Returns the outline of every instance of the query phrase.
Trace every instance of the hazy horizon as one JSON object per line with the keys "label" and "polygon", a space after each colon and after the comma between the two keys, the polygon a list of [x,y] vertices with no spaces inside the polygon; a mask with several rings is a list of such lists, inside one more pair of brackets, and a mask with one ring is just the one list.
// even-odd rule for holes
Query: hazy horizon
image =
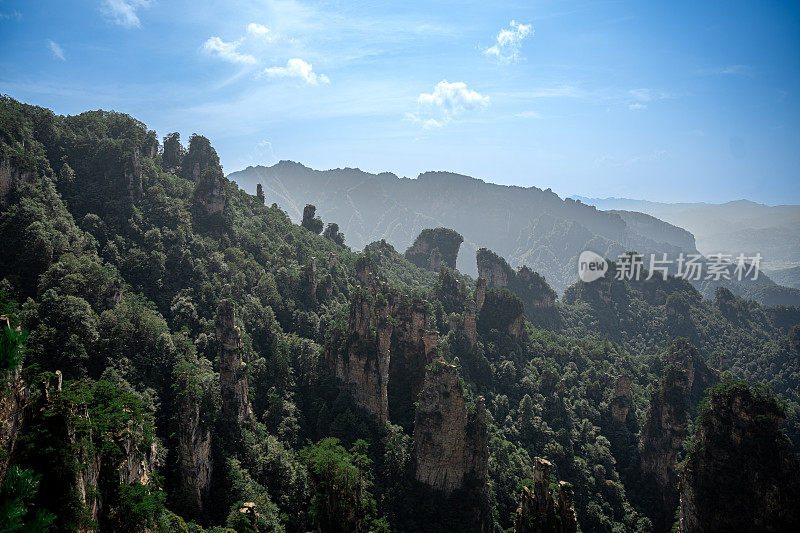
{"label": "hazy horizon", "polygon": [[754,5],[726,2],[725,9],[685,2],[664,4],[629,2],[462,3],[354,4],[276,0],[203,4],[144,0],[27,3],[0,1],[0,93],[68,115],[102,107],[128,113],[155,129],[160,137],[177,130],[185,138],[196,132],[210,138],[228,171],[290,158],[315,168],[355,167],[412,176],[435,168],[478,177],[490,182],[551,188],[561,196],[650,198],[654,200],[722,202],[742,198],[769,204],[800,200],[800,38],[798,5]]}

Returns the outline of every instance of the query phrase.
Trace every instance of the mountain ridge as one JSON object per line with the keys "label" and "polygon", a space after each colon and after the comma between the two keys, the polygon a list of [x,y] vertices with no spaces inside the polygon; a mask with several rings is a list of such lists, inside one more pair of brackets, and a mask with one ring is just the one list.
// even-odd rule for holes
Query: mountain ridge
{"label": "mountain ridge", "polygon": [[[459,255],[458,269],[474,276],[477,272],[473,257],[479,248],[488,247],[505,257],[516,267],[526,264],[546,276],[559,293],[575,280],[575,261],[579,253],[588,247],[607,257],[614,257],[631,249],[643,252],[696,252],[692,239],[683,229],[664,225],[659,236],[667,242],[654,241],[655,232],[635,231],[618,213],[609,213],[567,198],[563,199],[549,188],[511,186],[492,183],[467,175],[443,171],[422,172],[415,178],[401,177],[389,172],[375,174],[355,168],[316,170],[296,162],[284,160],[270,166],[252,166],[227,176],[248,191],[255,191],[257,183],[262,183],[266,197],[285,209],[292,219],[299,220],[304,204],[316,204],[320,216],[325,220],[337,222],[352,246],[357,249],[377,240],[385,239],[400,251],[407,248],[423,228],[430,227],[451,227],[464,236],[463,253]],[[480,213],[480,223],[475,214]]]}

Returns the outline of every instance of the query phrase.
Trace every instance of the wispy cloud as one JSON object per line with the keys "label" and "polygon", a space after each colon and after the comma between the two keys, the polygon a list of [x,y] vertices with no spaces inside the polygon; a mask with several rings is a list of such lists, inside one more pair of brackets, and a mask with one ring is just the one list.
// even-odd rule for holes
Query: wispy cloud
{"label": "wispy cloud", "polygon": [[306,62],[299,58],[288,59],[286,67],[271,67],[264,69],[263,74],[269,77],[281,77],[298,78],[302,80],[307,84],[314,85],[321,83],[326,84],[331,82],[325,74],[318,74],[313,71],[312,64]]}
{"label": "wispy cloud", "polygon": [[16,10],[9,12],[0,12],[0,20],[15,20],[18,22],[22,20],[22,13]]}
{"label": "wispy cloud", "polygon": [[722,75],[743,75],[748,76],[752,74],[752,67],[745,65],[728,65],[717,70],[716,73]]}
{"label": "wispy cloud", "polygon": [[476,91],[468,88],[464,82],[450,82],[443,80],[436,85],[431,93],[422,93],[417,97],[418,113],[406,113],[407,118],[422,125],[426,129],[439,128],[450,122],[457,116],[466,111],[486,108],[490,102],[489,96],[482,95]]}
{"label": "wispy cloud", "polygon": [[140,27],[141,23],[137,11],[142,8],[146,8],[151,4],[151,0],[104,0],[103,5],[103,11],[114,23],[129,28]]}
{"label": "wispy cloud", "polygon": [[205,42],[203,47],[205,51],[222,59],[233,63],[250,64],[256,63],[256,58],[249,54],[240,53],[238,49],[241,44],[241,40],[226,42],[219,37],[213,36]]}
{"label": "wispy cloud", "polygon": [[628,90],[628,108],[632,110],[639,110],[646,109],[649,103],[672,98],[672,95],[663,91],[644,88],[637,89]]}
{"label": "wispy cloud", "polygon": [[47,45],[49,50],[50,50],[54,57],[62,61],[66,60],[64,52],[61,46],[53,40],[49,40]]}
{"label": "wispy cloud", "polygon": [[515,114],[514,116],[517,118],[530,119],[542,119],[545,117],[537,111],[527,110]]}
{"label": "wispy cloud", "polygon": [[[242,64],[254,64],[258,62],[257,57],[252,54],[263,50],[264,44],[275,42],[279,37],[276,33],[272,32],[267,26],[253,22],[246,25],[246,33],[238,39],[231,41],[223,41],[219,36],[212,36],[204,43],[203,48],[206,52],[216,56],[228,62]],[[242,51],[243,48],[248,51]]]}
{"label": "wispy cloud", "polygon": [[518,23],[513,20],[510,23],[509,28],[501,30],[497,35],[495,44],[485,49],[483,53],[502,62],[509,63],[518,61],[520,58],[520,51],[522,42],[528,35],[532,35],[534,31],[531,24],[526,25]]}

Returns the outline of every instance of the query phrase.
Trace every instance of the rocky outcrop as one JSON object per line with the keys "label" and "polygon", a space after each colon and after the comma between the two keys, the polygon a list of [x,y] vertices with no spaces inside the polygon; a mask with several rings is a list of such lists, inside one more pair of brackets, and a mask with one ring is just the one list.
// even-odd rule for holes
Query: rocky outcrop
{"label": "rocky outcrop", "polygon": [[514,523],[514,533],[575,533],[577,529],[577,521],[574,509],[574,497],[571,485],[563,480],[559,484],[556,500],[550,493],[550,478],[551,462],[537,457],[534,462],[532,487],[523,486],[520,506],[516,511]]}
{"label": "rocky outcrop", "polygon": [[345,246],[345,235],[341,232],[337,223],[329,223],[326,227],[323,233],[323,236],[328,239],[340,246]]}
{"label": "rocky outcrop", "polygon": [[194,516],[202,516],[206,509],[213,467],[211,451],[211,428],[201,422],[200,400],[195,390],[190,375],[182,376],[182,394],[179,400],[178,411],[178,441],[179,481],[180,490],[187,504],[189,513]]}
{"label": "rocky outcrop", "polygon": [[486,295],[487,283],[485,278],[479,277],[476,281],[475,297],[476,309],[479,313],[485,301]]}
{"label": "rocky outcrop", "polygon": [[656,515],[654,519],[655,531],[661,531],[669,529],[674,511],[678,503],[678,487],[677,464],[682,449],[682,444],[688,433],[688,391],[690,386],[687,371],[670,365],[666,370],[661,382],[653,391],[646,420],[641,432],[641,469],[645,478],[654,481],[656,494]]}
{"label": "rocky outcrop", "polygon": [[354,403],[376,417],[384,421],[388,420],[388,387],[391,339],[393,324],[388,315],[390,303],[384,295],[379,298],[374,297],[369,288],[362,288],[351,295],[348,329],[344,340],[340,346],[337,338],[326,346],[326,359],[331,372],[349,393]]}
{"label": "rocky outcrop", "polygon": [[[66,420],[68,443],[74,451],[73,457],[74,465],[74,489],[91,523],[97,524],[102,506],[102,493],[99,489],[100,483],[101,458],[94,450],[91,429],[86,436],[80,434],[78,428],[91,427],[91,422],[88,409],[85,405],[80,405],[70,418]],[[95,531],[92,527],[85,526],[81,531]]]}
{"label": "rocky outcrop", "polygon": [[693,412],[700,401],[705,395],[707,389],[719,382],[719,371],[710,368],[705,362],[697,349],[687,339],[675,339],[667,352],[665,360],[666,364],[672,364],[686,371],[689,386],[688,393],[689,408]]}
{"label": "rocky outcrop", "polygon": [[463,330],[464,334],[470,342],[470,346],[474,348],[474,347],[477,342],[477,304],[473,301],[469,301],[466,305],[463,322]]}
{"label": "rocky outcrop", "polygon": [[389,420],[391,414],[394,422],[409,427],[413,421],[413,404],[421,388],[426,366],[430,363],[438,343],[438,333],[428,328],[427,302],[404,295],[378,278],[370,261],[364,258],[357,264],[357,274],[362,285],[352,294],[348,327],[344,339],[333,339],[326,347],[326,359],[332,372],[348,391],[356,404],[382,420]]}
{"label": "rocky outcrop", "polygon": [[[9,466],[9,461],[22,428],[26,410],[30,401],[30,390],[27,383],[22,379],[22,373],[20,367],[0,375],[0,486]],[[4,335],[4,328],[10,328],[11,324],[6,316],[0,316],[0,335]]]}
{"label": "rocky outcrop", "polygon": [[[151,490],[158,490],[153,483],[153,475],[157,467],[158,448],[155,439],[147,445],[143,439],[143,427],[135,423],[114,431],[98,434],[93,424],[88,407],[84,404],[70,406],[64,414],[63,422],[66,426],[67,443],[73,452],[71,456],[73,477],[71,489],[84,509],[85,515],[84,525],[78,528],[78,532],[90,532],[116,529],[121,518],[109,516],[107,499],[116,497],[112,485],[142,485]],[[146,532],[150,531],[144,523],[136,531]]]}
{"label": "rocky outcrop", "polygon": [[456,260],[460,246],[464,238],[458,233],[450,229],[444,228],[436,228],[434,229],[424,229],[416,239],[411,247],[407,249],[404,255],[407,260],[421,268],[437,271],[444,265],[453,270],[456,268]]}
{"label": "rocky outcrop", "polygon": [[488,440],[485,404],[482,398],[477,401],[474,412],[468,414],[465,396],[454,365],[438,360],[429,367],[419,398],[415,416],[414,439],[414,454],[415,476],[417,480],[447,495],[458,489],[484,491],[488,478]]}
{"label": "rocky outcrop", "polygon": [[[189,147],[187,152],[183,157],[181,163],[181,177],[192,181],[199,182],[206,170],[212,169],[222,174],[222,170],[220,164],[218,155],[207,138],[199,135],[193,135],[189,141]],[[176,139],[178,143],[178,152],[180,152],[179,141]],[[166,141],[165,143],[165,152],[166,150]]]}
{"label": "rocky outcrop", "polygon": [[683,443],[688,433],[688,420],[705,390],[717,381],[716,374],[706,366],[696,349],[684,339],[677,339],[670,347],[665,358],[667,366],[660,384],[654,388],[646,420],[640,435],[640,448],[641,470],[645,478],[654,484],[657,502],[654,524],[657,531],[670,529],[678,501],[678,482],[677,463],[683,450]]}
{"label": "rocky outcrop", "polygon": [[699,416],[695,444],[683,470],[680,483],[680,506],[678,530],[682,533],[698,533],[728,531],[750,531],[777,532],[800,531],[800,466],[786,439],[780,431],[786,416],[774,399],[759,393],[742,384],[735,383],[712,392],[708,405]]}
{"label": "rocky outcrop", "polygon": [[143,186],[142,173],[138,150],[134,150],[131,154],[129,162],[126,164],[124,172],[124,177],[127,187],[129,199],[133,201],[141,199],[143,192]]}
{"label": "rocky outcrop", "polygon": [[208,215],[215,215],[224,213],[227,203],[227,195],[226,188],[228,180],[224,176],[220,168],[211,167],[204,170],[200,177],[198,178],[193,197],[194,206],[203,214]]}
{"label": "rocky outcrop", "polygon": [[612,420],[619,425],[625,425],[629,415],[632,404],[631,388],[633,381],[630,376],[623,374],[616,378],[613,396],[610,407]]}
{"label": "rocky outcrop", "polygon": [[527,314],[532,317],[538,310],[553,308],[557,295],[547,283],[543,277],[524,265],[517,271],[511,268],[504,259],[486,248],[480,248],[477,253],[477,260],[479,276],[485,279],[488,287],[497,289],[504,288],[508,289],[522,300]]}
{"label": "rocky outcrop", "polygon": [[239,328],[235,324],[235,307],[232,301],[223,298],[218,305],[215,327],[220,365],[220,385],[223,404],[222,409],[223,415],[241,422],[252,415],[252,411],[248,396],[248,384],[246,364],[242,358],[240,346],[241,340],[241,334]]}
{"label": "rocky outcrop", "polygon": [[478,331],[485,335],[489,334],[492,330],[507,333],[515,339],[519,339],[523,331],[523,325],[524,305],[518,297],[506,289],[488,289],[485,294],[484,302],[478,315],[477,326]]}
{"label": "rocky outcrop", "polygon": [[21,170],[8,159],[0,159],[0,205],[4,205],[7,197],[14,184],[19,181],[30,181],[33,177],[33,172],[26,170]]}
{"label": "rocky outcrop", "polygon": [[311,257],[310,263],[301,269],[302,279],[302,289],[307,303],[312,306],[316,305],[317,301],[317,290],[319,283],[317,272],[316,257]]}
{"label": "rocky outcrop", "polygon": [[323,222],[319,217],[315,217],[316,207],[313,205],[309,204],[305,206],[303,213],[303,217],[301,222],[301,226],[317,234],[321,233],[323,229]]}

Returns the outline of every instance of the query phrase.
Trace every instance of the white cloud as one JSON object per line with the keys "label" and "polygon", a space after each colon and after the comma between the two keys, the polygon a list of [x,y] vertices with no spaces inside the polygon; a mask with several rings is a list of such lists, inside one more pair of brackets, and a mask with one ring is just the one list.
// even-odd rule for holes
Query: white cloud
{"label": "white cloud", "polygon": [[638,110],[647,108],[646,104],[637,103],[633,103],[628,105],[629,109],[634,110]]}
{"label": "white cloud", "polygon": [[204,48],[207,52],[220,58],[233,63],[250,64],[256,63],[256,59],[252,55],[240,53],[238,49],[241,43],[241,40],[226,42],[222,40],[218,37],[214,36],[209,38],[204,44]]}
{"label": "white cloud", "polygon": [[272,34],[269,28],[263,25],[255,23],[249,23],[247,27],[247,34],[257,38],[264,39],[270,41],[275,40],[276,36]]}
{"label": "white cloud", "polygon": [[303,79],[307,84],[316,85],[322,83],[326,84],[330,82],[329,78],[323,74],[318,74],[314,72],[311,64],[306,62],[299,58],[288,59],[286,67],[271,67],[267,68],[263,71],[264,75],[271,77],[293,77]]}
{"label": "white cloud", "polygon": [[420,94],[418,98],[418,103],[423,105],[439,107],[449,114],[457,114],[468,109],[474,109],[480,107],[486,107],[489,103],[489,97],[482,95],[475,91],[467,88],[465,82],[455,82],[451,83],[443,80],[436,85],[433,92],[429,94],[425,93]]}
{"label": "white cloud", "polygon": [[414,122],[421,124],[424,129],[440,128],[465,111],[480,109],[487,107],[490,102],[489,97],[468,88],[464,82],[450,82],[443,80],[434,87],[433,93],[422,93],[417,97],[418,113],[407,113],[406,117]]}
{"label": "white cloud", "polygon": [[117,24],[128,28],[141,27],[141,22],[137,13],[138,9],[147,7],[151,4],[151,0],[104,0],[103,5],[103,10],[107,16],[113,20]]}
{"label": "white cloud", "polygon": [[48,40],[48,49],[50,50],[54,57],[62,61],[66,60],[64,52],[60,45],[52,40]]}
{"label": "white cloud", "polygon": [[520,59],[520,52],[522,40],[534,33],[532,25],[528,25],[520,24],[512,19],[508,29],[502,29],[496,37],[496,41],[494,45],[484,50],[483,53],[488,56],[493,57],[504,63],[515,62]]}
{"label": "white cloud", "polygon": [[518,118],[529,119],[544,119],[543,115],[537,111],[527,110],[528,111],[523,111],[515,114],[514,116]]}

